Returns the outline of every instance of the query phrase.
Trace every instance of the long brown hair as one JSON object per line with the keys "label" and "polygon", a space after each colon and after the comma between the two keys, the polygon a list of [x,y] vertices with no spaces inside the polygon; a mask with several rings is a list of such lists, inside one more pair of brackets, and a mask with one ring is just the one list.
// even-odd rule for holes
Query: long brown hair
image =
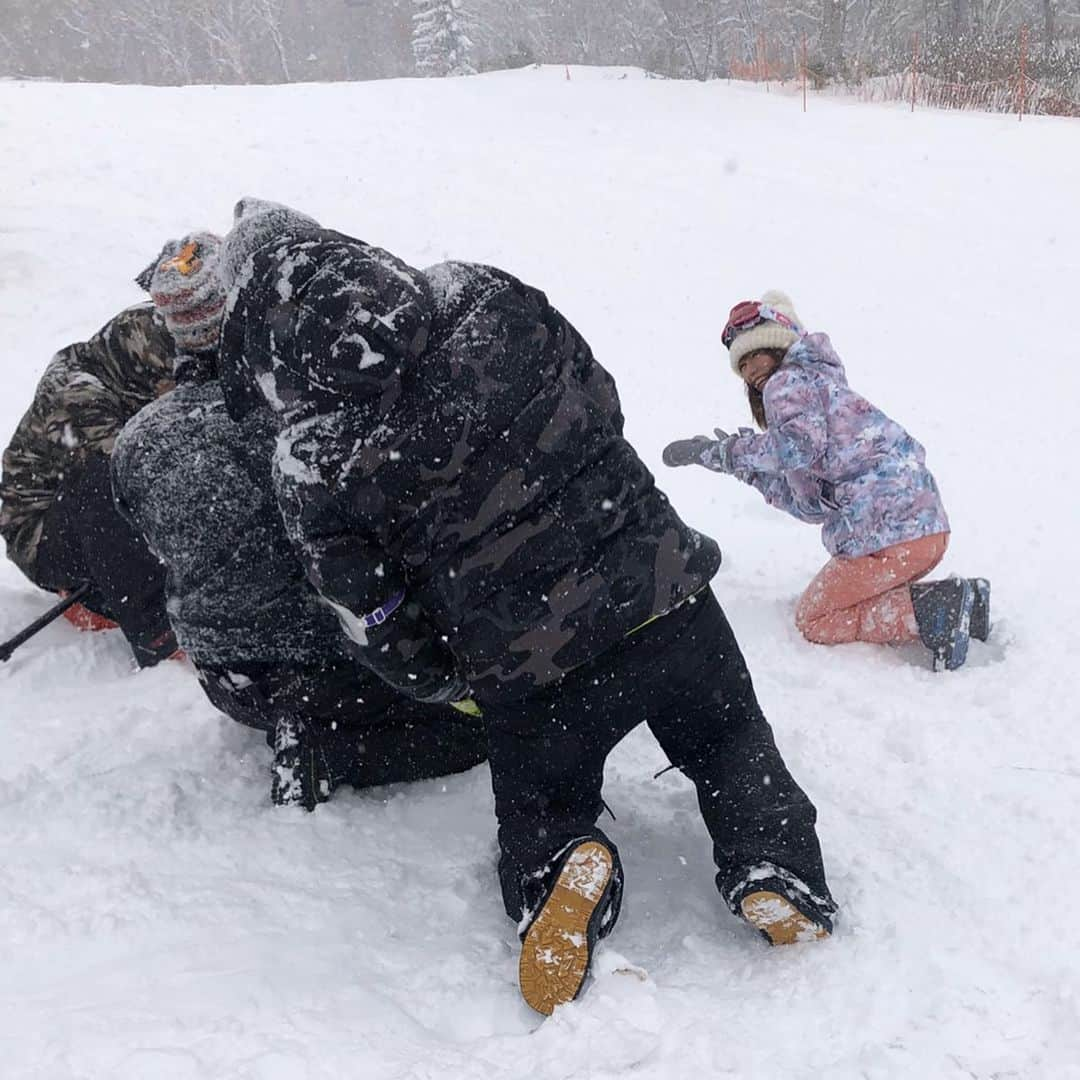
{"label": "long brown hair", "polygon": [[[766,430],[768,426],[764,405],[763,394],[747,382],[746,389],[751,413],[754,421],[761,430]],[[755,352],[763,352],[774,358],[780,364],[786,354],[785,350],[776,348],[755,350]]]}

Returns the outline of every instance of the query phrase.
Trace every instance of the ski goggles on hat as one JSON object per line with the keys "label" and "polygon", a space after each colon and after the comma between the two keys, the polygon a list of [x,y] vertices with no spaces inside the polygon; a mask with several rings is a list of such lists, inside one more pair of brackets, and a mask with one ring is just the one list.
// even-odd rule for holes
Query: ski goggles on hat
{"label": "ski goggles on hat", "polygon": [[730,314],[721,336],[723,346],[729,349],[738,334],[768,321],[774,322],[790,330],[801,338],[804,331],[794,320],[771,306],[755,301],[744,301],[735,305]]}

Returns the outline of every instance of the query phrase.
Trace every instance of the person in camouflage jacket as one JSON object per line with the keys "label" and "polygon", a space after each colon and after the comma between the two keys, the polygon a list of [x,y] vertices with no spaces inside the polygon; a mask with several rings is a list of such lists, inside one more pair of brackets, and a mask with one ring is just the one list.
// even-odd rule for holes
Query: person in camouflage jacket
{"label": "person in camouflage jacket", "polygon": [[176,646],[163,607],[164,570],[142,540],[113,509],[107,461],[118,433],[127,420],[172,385],[173,340],[150,303],[123,310],[90,339],[61,349],[47,366],[30,405],[3,454],[3,474],[0,483],[0,528],[9,558],[38,586],[54,592],[69,591],[89,580],[92,588],[82,605],[120,625],[141,665],[151,664],[175,651]]}
{"label": "person in camouflage jacket", "polygon": [[233,298],[223,331],[221,364],[227,404],[237,419],[266,398],[279,425],[275,480],[284,517],[320,591],[337,609],[373,668],[392,684],[421,699],[443,700],[471,690],[486,700],[514,700],[555,681],[621,639],[630,629],[672,609],[708,584],[721,562],[716,543],[682,523],[626,439],[615,384],[570,323],[538,291],[491,267],[451,263],[420,273],[381,249],[308,225],[306,233],[258,248]]}
{"label": "person in camouflage jacket", "polygon": [[614,844],[598,829],[604,761],[615,744],[643,719],[697,788],[725,901],[776,943],[828,934],[833,913],[809,800],[789,775],[759,707],[743,657],[709,585],[721,561],[716,543],[682,522],[626,439],[616,386],[579,333],[540,291],[493,267],[451,262],[421,272],[381,249],[327,229],[286,207],[242,199],[220,260],[228,297],[219,356],[226,403],[235,419],[266,409],[278,430],[273,474],[286,526],[312,581],[337,612],[361,659],[388,682],[422,700],[453,700],[471,692],[485,712],[501,852],[499,874],[506,909],[523,934],[519,984],[528,1003],[544,1013],[581,992],[596,939],[613,928],[621,894],[621,869]]}

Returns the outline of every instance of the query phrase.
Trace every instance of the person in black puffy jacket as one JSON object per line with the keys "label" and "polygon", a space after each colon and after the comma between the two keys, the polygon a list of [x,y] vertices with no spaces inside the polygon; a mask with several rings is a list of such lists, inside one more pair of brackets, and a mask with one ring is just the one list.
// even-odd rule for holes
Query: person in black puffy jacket
{"label": "person in black puffy jacket", "polygon": [[528,1003],[544,1013],[581,992],[595,941],[613,927],[621,894],[621,867],[613,843],[597,828],[604,760],[614,744],[643,719],[697,788],[725,901],[775,943],[826,935],[835,909],[824,878],[813,806],[784,767],[732,632],[708,586],[721,561],[716,543],[682,522],[624,436],[617,388],[578,332],[538,290],[493,267],[451,262],[421,272],[379,248],[330,230],[286,207],[247,199],[240,202],[220,260],[228,296],[219,357],[226,404],[235,420],[263,410],[275,424],[274,480],[286,526],[313,584],[335,609],[359,657],[390,684],[424,702],[477,700],[487,721],[501,853],[500,879],[507,911],[522,927],[521,988]]}

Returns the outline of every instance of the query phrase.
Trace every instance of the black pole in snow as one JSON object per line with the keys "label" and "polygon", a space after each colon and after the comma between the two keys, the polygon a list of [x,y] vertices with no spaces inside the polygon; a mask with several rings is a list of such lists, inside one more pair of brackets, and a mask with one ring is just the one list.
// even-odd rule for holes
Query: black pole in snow
{"label": "black pole in snow", "polygon": [[58,618],[67,610],[79,602],[90,590],[90,582],[81,585],[8,641],[0,645],[0,662],[6,662],[18,647]]}

